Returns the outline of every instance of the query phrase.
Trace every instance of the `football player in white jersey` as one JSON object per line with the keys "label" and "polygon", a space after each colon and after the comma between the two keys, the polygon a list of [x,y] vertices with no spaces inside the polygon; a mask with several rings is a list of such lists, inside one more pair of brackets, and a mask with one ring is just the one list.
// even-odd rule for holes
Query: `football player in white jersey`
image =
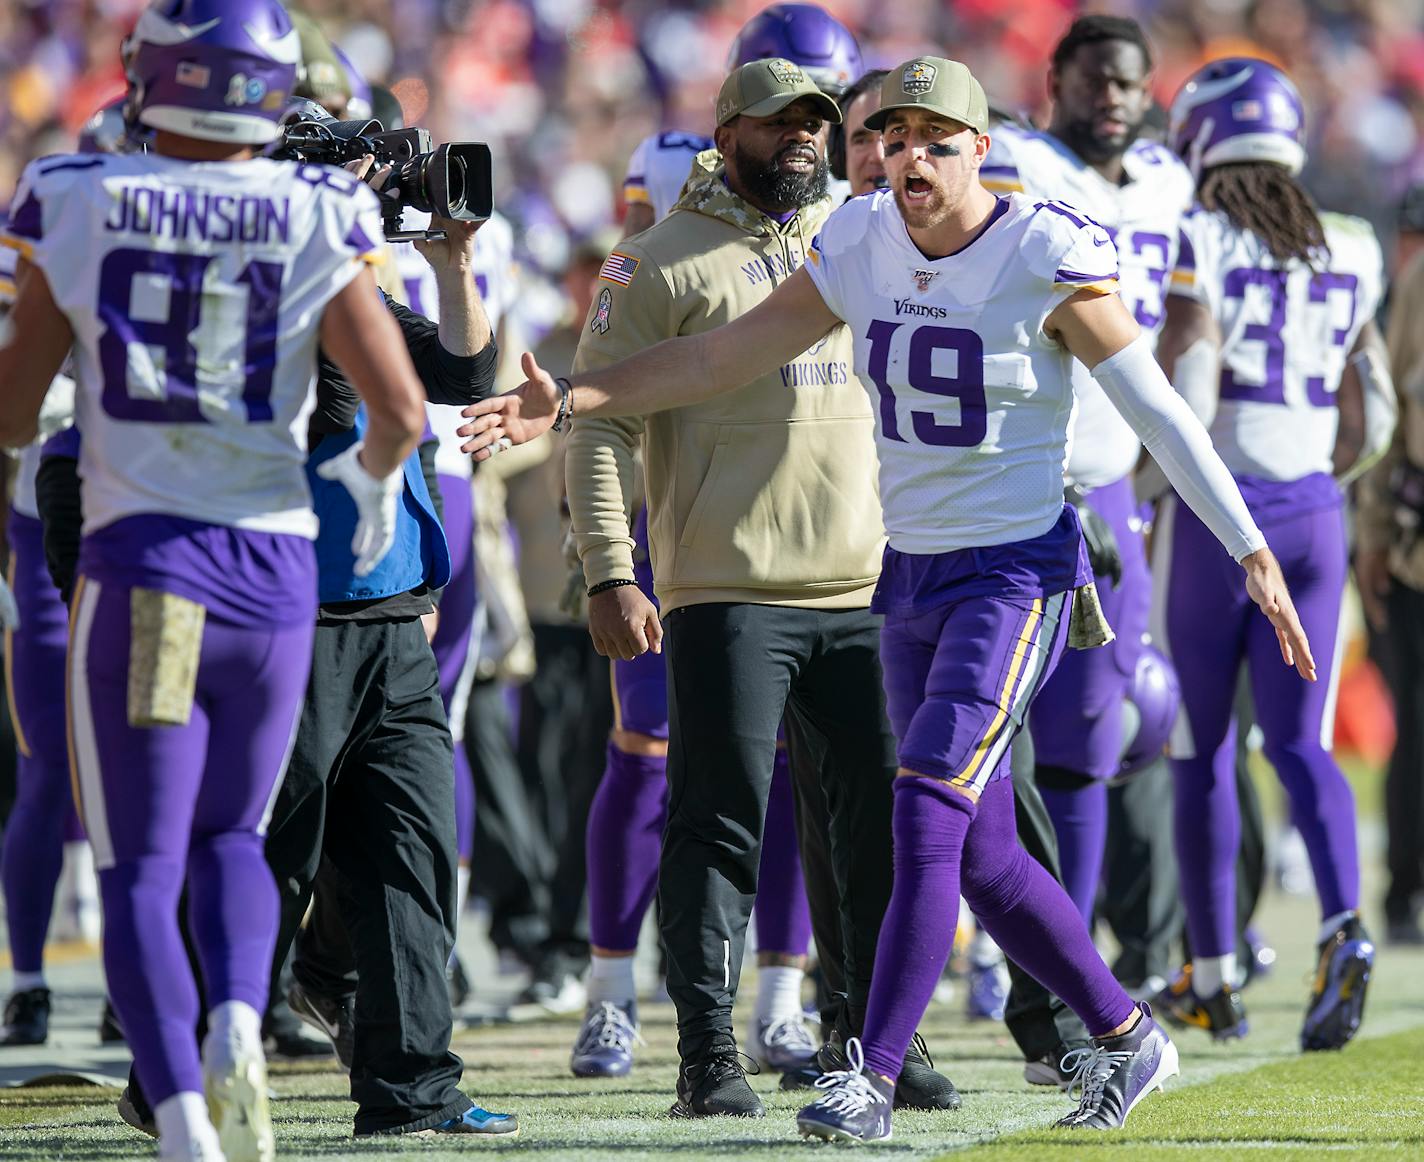
{"label": "football player in white jersey", "polygon": [[1105,640],[1075,509],[1063,505],[1062,485],[1074,356],[1087,365],[1177,486],[1244,570],[1246,589],[1274,623],[1282,659],[1313,679],[1314,662],[1274,558],[1200,424],[1163,375],[1139,326],[1118,297],[1116,251],[1103,229],[1058,203],[989,193],[978,174],[989,148],[987,99],[963,63],[922,56],[891,70],[870,125],[883,131],[890,189],[852,200],[828,219],[807,263],[751,312],[712,332],[665,341],[602,371],[555,382],[526,354],[527,382],[514,392],[467,408],[467,450],[484,457],[582,414],[640,414],[726,392],[803,352],[844,321],[855,338],[856,371],[872,389],[884,514],[889,541],[874,607],[886,614],[881,650],[888,709],[900,744],[894,823],[895,889],[881,932],[863,1041],[848,1045],[852,1068],[833,1076],[798,1121],[805,1134],[861,1141],[888,1138],[894,1077],[950,951],[960,891],[1001,948],[1080,1014],[1095,1040],[1076,1055],[1082,1097],[1063,1127],[1115,1127],[1177,1068],[1177,1052],[1160,1028],[1111,978],[1067,893],[1017,845],[1005,755],[1033,697],[1069,638],[1082,647]]}
{"label": "football player in white jersey", "polygon": [[1343,380],[1358,379],[1365,397],[1367,457],[1387,447],[1394,419],[1372,403],[1395,398],[1373,318],[1383,290],[1383,258],[1371,226],[1359,219],[1319,213],[1295,178],[1305,162],[1303,105],[1290,79],[1265,61],[1237,58],[1212,62],[1188,81],[1172,105],[1172,143],[1197,175],[1198,204],[1184,221],[1162,346],[1164,362],[1204,423],[1259,525],[1268,532],[1299,605],[1301,621],[1320,654],[1322,682],[1306,684],[1272,666],[1270,643],[1241,601],[1230,576],[1206,550],[1211,536],[1192,513],[1170,502],[1158,533],[1164,586],[1155,609],[1181,681],[1184,704],[1170,743],[1176,797],[1175,828],[1192,956],[1190,986],[1171,1007],[1177,1016],[1221,1039],[1244,1036],[1247,1027],[1236,984],[1234,870],[1240,825],[1234,787],[1233,675],[1246,663],[1267,755],[1289,795],[1293,820],[1308,848],[1321,910],[1318,963],[1300,1042],[1305,1050],[1340,1048],[1358,1028],[1375,950],[1359,918],[1359,873],[1353,793],[1330,753],[1341,643],[1340,612],[1348,565],[1342,494],[1333,473]]}
{"label": "football player in white jersey", "polygon": [[[862,73],[860,49],[852,32],[816,3],[781,3],[770,6],[751,18],[739,31],[728,57],[727,72],[755,60],[780,57],[800,66],[823,92],[837,99]],[[662,132],[643,139],[631,155],[624,183],[626,209],[624,236],[639,233],[668,214],[679,199],[696,154],[715,148],[712,138],[689,132]]]}
{"label": "football player in white jersey", "polygon": [[[1121,298],[1150,338],[1160,329],[1167,278],[1175,260],[1179,222],[1192,200],[1193,181],[1185,166],[1162,145],[1138,137],[1151,102],[1152,57],[1146,38],[1135,20],[1092,14],[1076,21],[1055,49],[1047,83],[1055,104],[1047,131],[1004,125],[997,130],[982,172],[985,187],[998,194],[1017,191],[1068,203],[1104,227],[1118,249]],[[1074,501],[1087,506],[1110,530],[1100,550],[1090,553],[1104,612],[1117,637],[1103,649],[1068,654],[1035,703],[1031,721],[1039,788],[1056,829],[1064,884],[1091,926],[1108,824],[1108,780],[1118,774],[1125,738],[1124,710],[1146,632],[1152,591],[1131,476],[1142,446],[1083,363],[1073,364],[1076,403],[1065,482]]]}
{"label": "football player in white jersey", "polygon": [[[133,157],[59,156],[34,162],[24,174],[4,240],[23,255],[10,341],[0,348],[0,442],[28,442],[52,378],[73,348],[85,520],[69,653],[70,738],[80,809],[100,867],[107,982],[157,1117],[162,1158],[269,1159],[274,1155],[260,1033],[276,926],[277,893],[263,856],[263,826],[284,767],[307,680],[316,607],[315,521],[304,473],[305,431],[318,342],[347,368],[365,399],[372,426],[342,468],[361,515],[354,547],[360,569],[371,570],[392,540],[403,465],[422,428],[421,388],[363,260],[381,232],[376,196],[339,170],[256,159],[293,84],[299,48],[290,20],[275,0],[172,0],[144,11],[129,42],[128,68],[138,120],[157,131],[153,153]],[[194,1040],[198,992],[177,929],[177,902],[186,877],[209,1014],[201,1061]]]}

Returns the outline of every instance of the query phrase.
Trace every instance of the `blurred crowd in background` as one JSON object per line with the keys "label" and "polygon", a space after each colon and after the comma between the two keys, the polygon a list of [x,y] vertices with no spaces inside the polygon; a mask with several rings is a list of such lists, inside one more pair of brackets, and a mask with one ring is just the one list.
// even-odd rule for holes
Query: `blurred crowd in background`
{"label": "blurred crowd in background", "polygon": [[[578,246],[621,217],[620,185],[629,153],[645,134],[664,128],[706,132],[732,36],[763,0],[308,0],[302,5],[368,78],[394,89],[408,122],[432,128],[437,140],[484,139],[496,152],[497,206],[514,223],[522,263],[530,273],[558,277]],[[1296,80],[1306,98],[1312,147],[1306,181],[1324,207],[1362,215],[1374,221],[1388,250],[1398,196],[1424,168],[1424,0],[1120,0],[1082,5],[1069,0],[826,0],[825,5],[859,36],[867,66],[886,66],[928,49],[970,62],[996,104],[1034,117],[1044,106],[1044,61],[1069,22],[1083,9],[1119,12],[1143,20],[1158,54],[1155,85],[1161,103],[1205,57],[1245,52],[1277,60]],[[29,158],[70,148],[84,119],[124,90],[116,46],[142,6],[141,0],[8,0],[0,6],[0,206]]]}

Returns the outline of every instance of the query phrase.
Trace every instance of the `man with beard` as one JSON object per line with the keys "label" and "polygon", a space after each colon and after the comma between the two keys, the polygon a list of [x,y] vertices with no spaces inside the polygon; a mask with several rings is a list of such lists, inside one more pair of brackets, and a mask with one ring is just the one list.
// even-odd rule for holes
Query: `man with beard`
{"label": "man with beard", "polygon": [[[836,882],[858,888],[841,894],[853,1032],[863,1018],[875,942],[890,886],[889,817],[894,745],[883,710],[876,653],[879,623],[868,611],[883,546],[868,401],[851,368],[851,335],[839,327],[744,389],[710,406],[679,407],[649,418],[579,422],[568,448],[569,503],[602,654],[626,660],[663,647],[663,622],[636,582],[628,515],[635,448],[642,445],[653,574],[668,643],[669,795],[659,877],[662,930],[668,957],[668,990],[678,1010],[681,1062],[675,1116],[762,1116],[764,1108],[743,1077],[731,1024],[747,921],[756,892],[778,726],[784,715],[827,756],[822,769],[835,837]],[[840,120],[836,104],[794,63],[773,57],[745,64],[727,78],[716,101],[716,151],[699,155],[684,195],[667,218],[614,251],[603,265],[574,374],[613,363],[669,337],[706,332],[753,309],[794,274],[830,211],[825,125]],[[938,1083],[941,1109],[958,1105],[957,1093],[918,1059],[911,1068]],[[693,396],[701,370],[688,365],[675,378]]]}

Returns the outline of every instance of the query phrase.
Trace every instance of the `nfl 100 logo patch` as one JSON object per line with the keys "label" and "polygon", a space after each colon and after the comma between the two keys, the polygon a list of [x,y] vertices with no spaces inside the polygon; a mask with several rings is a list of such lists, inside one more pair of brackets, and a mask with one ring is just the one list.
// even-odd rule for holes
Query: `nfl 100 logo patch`
{"label": "nfl 100 logo patch", "polygon": [[925,293],[939,272],[923,268],[916,268],[912,274],[918,293]]}
{"label": "nfl 100 logo patch", "polygon": [[906,94],[919,95],[928,92],[933,86],[938,68],[924,60],[917,60],[906,65],[902,74],[902,89]]}

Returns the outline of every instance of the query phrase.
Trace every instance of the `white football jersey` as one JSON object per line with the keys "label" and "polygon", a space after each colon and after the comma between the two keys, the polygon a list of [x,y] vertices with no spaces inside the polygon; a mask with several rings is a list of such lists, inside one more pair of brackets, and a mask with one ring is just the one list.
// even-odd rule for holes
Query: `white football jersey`
{"label": "white football jersey", "polygon": [[[1022,191],[1042,199],[1056,199],[1076,207],[1106,228],[1118,249],[1122,298],[1144,330],[1154,337],[1162,325],[1168,278],[1176,263],[1180,221],[1195,196],[1191,173],[1166,147],[1140,139],[1124,155],[1125,184],[1113,185],[1060,140],[1048,133],[1003,124],[993,131],[990,151],[980,175],[986,187],[997,193]],[[1142,445],[1084,366],[1075,363],[1074,386],[1079,401],[1070,432],[1068,475],[1086,489],[1117,481],[1133,470]]]}
{"label": "white football jersey", "polygon": [[651,206],[656,220],[660,220],[668,214],[679,199],[683,186],[688,179],[693,161],[698,153],[716,147],[711,139],[700,135],[680,132],[666,132],[649,136],[639,143],[630,158],[623,188],[625,201],[630,205],[643,204]]}
{"label": "white football jersey", "polygon": [[[501,322],[515,302],[517,286],[513,231],[507,219],[495,213],[476,234],[472,273],[481,296],[492,334],[497,334]],[[417,313],[432,319],[438,319],[438,290],[433,270],[412,244],[395,244],[393,251],[407,306]],[[427,418],[439,441],[436,457],[436,469],[441,475],[472,476],[474,462],[460,450],[461,439],[454,430],[465,423],[460,407],[427,403]],[[410,226],[408,213],[402,225],[413,229],[425,226]]]}
{"label": "white football jersey", "polygon": [[978,238],[956,254],[930,261],[912,243],[890,190],[854,198],[831,215],[811,249],[807,269],[830,309],[848,323],[855,338],[855,369],[872,398],[880,465],[880,489],[889,544],[902,553],[928,554],[1028,540],[1046,533],[1063,512],[1063,463],[1072,408],[1071,355],[1042,331],[1045,320],[1067,295],[1082,289],[1115,293],[1118,255],[1106,232],[1068,207],[1019,194],[1000,198],[993,216]]}
{"label": "white football jersey", "polygon": [[326,304],[355,277],[382,234],[378,204],[371,189],[336,168],[267,160],[197,163],[144,154],[56,156],[34,162],[25,170],[4,239],[39,268],[74,331],[75,415],[85,437],[80,461],[86,533],[136,514],[167,514],[219,525],[314,537],[317,529],[303,466],[321,316]]}
{"label": "white football jersey", "polygon": [[1194,209],[1184,220],[1178,261],[1170,292],[1202,302],[1217,320],[1222,336],[1219,404],[1209,431],[1218,453],[1234,475],[1284,481],[1330,471],[1338,424],[1336,395],[1349,355],[1364,324],[1375,315],[1383,289],[1383,258],[1373,228],[1362,219],[1329,213],[1320,215],[1330,253],[1315,269],[1295,259],[1282,269],[1256,234],[1236,229],[1223,214]]}

